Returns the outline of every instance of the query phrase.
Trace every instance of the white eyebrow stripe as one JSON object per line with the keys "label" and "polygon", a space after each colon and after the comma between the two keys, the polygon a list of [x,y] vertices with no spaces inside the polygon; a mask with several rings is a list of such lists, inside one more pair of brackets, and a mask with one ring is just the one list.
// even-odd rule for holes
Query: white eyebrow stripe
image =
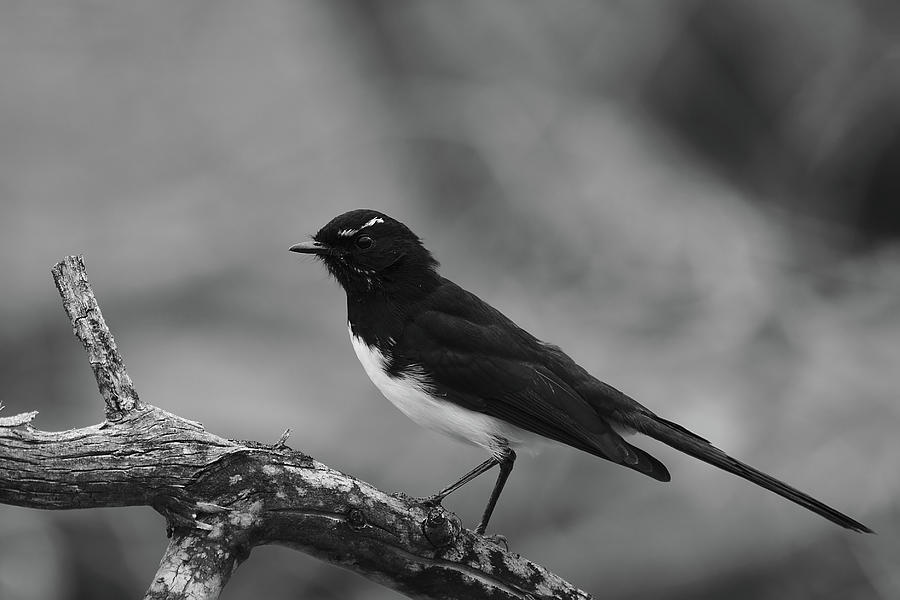
{"label": "white eyebrow stripe", "polygon": [[366,228],[379,223],[384,223],[383,219],[379,217],[374,217],[359,228],[360,230],[364,228]]}
{"label": "white eyebrow stripe", "polygon": [[363,229],[374,225],[380,223],[384,223],[384,220],[380,217],[374,217],[364,224],[357,229],[351,228],[343,229],[338,232],[338,236],[343,237],[351,237]]}

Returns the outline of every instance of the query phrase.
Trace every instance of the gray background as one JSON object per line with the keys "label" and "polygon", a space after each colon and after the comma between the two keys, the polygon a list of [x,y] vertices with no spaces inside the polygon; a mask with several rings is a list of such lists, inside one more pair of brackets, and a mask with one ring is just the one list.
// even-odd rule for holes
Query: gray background
{"label": "gray background", "polygon": [[[411,1],[110,2],[18,0],[0,4],[0,392],[8,414],[38,409],[37,427],[53,430],[98,423],[102,407],[84,355],[72,335],[48,273],[64,254],[84,253],[91,280],[141,397],[225,436],[273,442],[290,425],[292,446],[385,489],[426,496],[484,458],[480,452],[416,427],[379,395],[359,367],[347,339],[343,293],[316,262],[286,252],[340,211],[375,207],[409,224],[443,263],[443,274],[473,290],[543,339],[559,344],[594,373],[741,458],[808,491],[880,531],[878,536],[854,536],[775,496],[650,441],[637,442],[668,464],[674,481],[664,485],[567,448],[551,446],[534,458],[520,458],[491,526],[509,536],[511,547],[602,598],[895,598],[900,596],[898,517],[900,286],[898,194],[900,187],[900,12],[895,1],[744,0],[655,2]],[[148,507],[53,513],[0,506],[0,599],[136,598],[146,589],[166,542],[162,519]],[[225,598],[397,598],[391,591],[287,549],[257,548],[226,590]],[[447,505],[474,527],[491,484],[489,476],[449,498]]]}

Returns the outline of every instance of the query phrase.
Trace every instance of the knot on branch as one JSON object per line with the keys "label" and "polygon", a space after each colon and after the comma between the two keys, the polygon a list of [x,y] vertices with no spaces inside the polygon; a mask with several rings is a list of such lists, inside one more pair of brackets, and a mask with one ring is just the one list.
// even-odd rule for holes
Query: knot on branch
{"label": "knot on branch", "polygon": [[422,523],[422,531],[427,540],[436,548],[445,548],[455,543],[462,529],[460,521],[456,515],[447,511],[440,506],[436,506],[431,509]]}
{"label": "knot on branch", "polygon": [[357,531],[363,530],[368,523],[364,512],[356,508],[354,508],[349,511],[347,518],[347,522],[350,528]]}

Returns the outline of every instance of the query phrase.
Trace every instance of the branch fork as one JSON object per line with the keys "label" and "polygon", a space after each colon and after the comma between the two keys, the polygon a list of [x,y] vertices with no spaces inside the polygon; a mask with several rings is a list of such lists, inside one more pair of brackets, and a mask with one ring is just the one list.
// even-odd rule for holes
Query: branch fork
{"label": "branch fork", "polygon": [[110,506],[150,506],[166,517],[170,541],[145,599],[217,598],[239,564],[248,558],[253,547],[265,544],[283,544],[359,573],[417,598],[585,599],[589,596],[542,567],[461,526],[457,517],[439,506],[429,507],[401,494],[388,494],[287,447],[288,429],[274,446],[224,439],[205,430],[202,425],[141,401],[93,294],[81,256],[68,256],[51,270],[73,330],[85,349],[105,405],[105,423],[61,432],[44,432],[31,426],[37,411],[0,418],[0,503],[47,509],[65,509]]}

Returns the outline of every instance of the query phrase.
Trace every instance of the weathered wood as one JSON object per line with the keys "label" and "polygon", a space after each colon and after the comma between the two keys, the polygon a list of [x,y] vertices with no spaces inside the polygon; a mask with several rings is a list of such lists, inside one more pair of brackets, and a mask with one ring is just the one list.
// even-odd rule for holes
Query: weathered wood
{"label": "weathered wood", "polygon": [[158,571],[144,597],[145,600],[214,600],[218,598],[233,571],[245,556],[238,556],[239,548],[218,536],[184,535],[173,535],[161,561]]}
{"label": "weathered wood", "polygon": [[216,598],[235,568],[248,556],[253,547],[264,544],[283,544],[362,574],[378,582],[418,598],[589,598],[586,594],[540,566],[460,526],[457,517],[439,507],[432,508],[401,494],[388,494],[286,447],[283,439],[274,446],[223,439],[205,430],[200,424],[139,401],[92,293],[81,257],[69,257],[52,270],[75,332],[86,348],[106,404],[107,420],[99,425],[60,432],[42,432],[31,425],[35,412],[0,419],[0,502],[36,508],[53,509],[151,505],[167,518],[172,539],[145,599]]}
{"label": "weathered wood", "polygon": [[87,278],[83,256],[69,256],[52,267],[52,275],[63,302],[63,306],[72,324],[74,333],[84,346],[100,391],[106,403],[107,419],[116,419],[133,408],[140,406],[140,401],[125,367],[112,335],[106,324]]}

